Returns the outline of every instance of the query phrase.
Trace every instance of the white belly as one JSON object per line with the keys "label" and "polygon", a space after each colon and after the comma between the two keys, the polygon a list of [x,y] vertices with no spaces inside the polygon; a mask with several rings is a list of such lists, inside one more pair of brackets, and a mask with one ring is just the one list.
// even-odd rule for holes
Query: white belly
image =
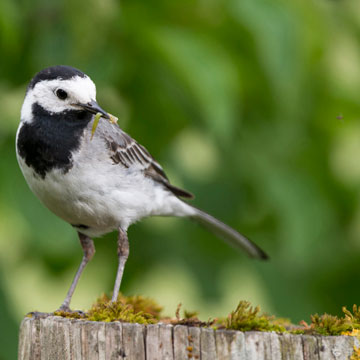
{"label": "white belly", "polygon": [[84,225],[90,228],[80,230],[85,234],[92,237],[100,236],[119,228],[126,230],[128,226],[144,217],[154,215],[173,215],[182,216],[188,214],[189,207],[159,184],[144,176],[142,172],[127,169],[119,165],[113,164],[110,158],[100,158],[95,155],[92,159],[82,159],[79,153],[74,160],[74,166],[66,173],[59,169],[51,170],[43,180],[39,175],[34,175],[34,170],[26,165],[22,158],[17,158],[25,178],[30,188],[51,211],[67,222],[73,225]]}

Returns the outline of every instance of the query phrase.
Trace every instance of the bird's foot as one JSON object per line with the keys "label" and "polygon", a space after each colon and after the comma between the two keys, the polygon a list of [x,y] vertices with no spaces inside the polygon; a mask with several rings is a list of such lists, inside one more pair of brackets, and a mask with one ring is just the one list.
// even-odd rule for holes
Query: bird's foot
{"label": "bird's foot", "polygon": [[61,316],[65,317],[78,318],[84,318],[86,313],[81,310],[72,310],[68,307],[70,306],[62,305],[59,309],[54,312],[53,315]]}
{"label": "bird's foot", "polygon": [[68,305],[63,304],[54,312],[72,312],[72,311]]}
{"label": "bird's foot", "polygon": [[47,317],[52,315],[52,313],[48,313],[42,312],[34,311],[32,312],[28,312],[30,313],[26,314],[26,317],[30,317],[36,319],[46,318]]}

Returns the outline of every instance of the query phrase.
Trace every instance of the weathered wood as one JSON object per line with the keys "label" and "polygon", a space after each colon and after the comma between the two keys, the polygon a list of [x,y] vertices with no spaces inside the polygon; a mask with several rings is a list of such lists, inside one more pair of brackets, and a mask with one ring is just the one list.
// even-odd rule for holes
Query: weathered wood
{"label": "weathered wood", "polygon": [[349,359],[355,348],[360,346],[358,338],[347,336],[316,336],[253,332],[246,332],[222,330],[215,331],[211,329],[161,324],[145,326],[139,324],[94,322],[50,316],[46,318],[24,318],[20,328],[18,352],[18,360],[118,360],[122,359],[131,360],[181,360],[190,359],[213,360],[251,360],[255,359],[274,360],[336,360]]}
{"label": "weathered wood", "polygon": [[200,340],[201,348],[201,359],[204,360],[212,360],[214,356],[213,354],[216,354],[216,352],[215,331],[213,329],[203,328],[201,330]]}
{"label": "weathered wood", "polygon": [[217,359],[225,360],[227,359],[242,360],[247,358],[251,359],[251,357],[246,357],[245,341],[245,337],[244,333],[237,331],[225,331],[221,330],[215,332],[216,347],[217,352],[216,353]]}
{"label": "weathered wood", "polygon": [[162,359],[167,360],[174,360],[172,334],[172,325],[159,324],[161,325],[151,325],[147,326],[146,339],[146,360],[158,360]]}
{"label": "weathered wood", "polygon": [[[319,338],[320,352],[320,360],[330,360],[349,359],[353,352],[353,348],[355,344],[354,340],[358,340],[356,338],[347,336],[335,336],[331,337],[323,337]],[[358,341],[357,342],[357,346],[359,346]]]}
{"label": "weathered wood", "polygon": [[122,323],[123,335],[123,349],[126,359],[131,360],[145,359],[145,327],[139,324]]}

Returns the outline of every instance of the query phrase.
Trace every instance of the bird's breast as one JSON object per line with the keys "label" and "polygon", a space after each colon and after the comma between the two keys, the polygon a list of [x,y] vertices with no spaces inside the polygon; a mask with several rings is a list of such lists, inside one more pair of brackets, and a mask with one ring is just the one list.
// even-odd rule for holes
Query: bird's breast
{"label": "bird's breast", "polygon": [[24,160],[27,166],[31,167],[39,177],[45,178],[48,172],[56,168],[66,172],[72,167],[72,152],[79,148],[81,139],[85,129],[91,119],[91,115],[83,118],[77,118],[81,115],[78,111],[70,112],[71,111],[55,114],[51,114],[44,110],[42,107],[35,103],[32,108],[33,118],[32,122],[21,122],[18,132],[16,145],[18,156]]}

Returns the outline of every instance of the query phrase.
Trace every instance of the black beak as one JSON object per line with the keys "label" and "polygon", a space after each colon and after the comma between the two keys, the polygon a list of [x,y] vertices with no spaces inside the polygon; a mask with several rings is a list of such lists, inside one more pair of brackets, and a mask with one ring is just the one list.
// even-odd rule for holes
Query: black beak
{"label": "black beak", "polygon": [[100,107],[96,101],[95,100],[91,100],[89,103],[85,104],[77,104],[77,105],[90,112],[94,114],[101,113],[103,118],[110,119],[110,117],[108,113]]}

